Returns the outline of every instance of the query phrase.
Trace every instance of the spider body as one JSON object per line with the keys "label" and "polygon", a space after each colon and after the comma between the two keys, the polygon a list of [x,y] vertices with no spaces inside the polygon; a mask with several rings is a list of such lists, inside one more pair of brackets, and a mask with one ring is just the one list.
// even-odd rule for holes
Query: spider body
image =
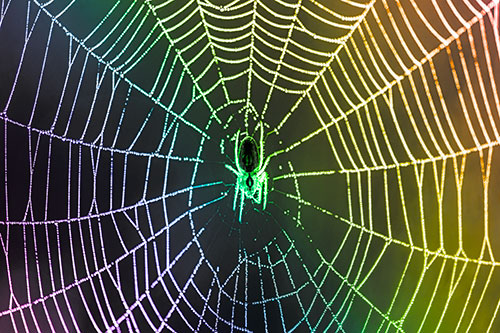
{"label": "spider body", "polygon": [[257,144],[252,137],[246,136],[242,141],[240,145],[238,158],[240,159],[240,164],[247,173],[251,173],[253,171],[257,168],[259,158],[257,150]]}
{"label": "spider body", "polygon": [[239,220],[241,224],[242,213],[245,201],[245,199],[249,199],[257,204],[261,204],[265,210],[267,202],[268,176],[265,170],[270,158],[264,159],[264,149],[263,126],[264,125],[260,124],[260,139],[258,145],[253,137],[246,135],[240,142],[240,131],[236,133],[235,154],[234,160],[236,169],[230,165],[226,165],[226,168],[233,172],[236,176],[235,193],[233,204],[233,210],[236,210],[239,195],[240,198],[239,213]]}
{"label": "spider body", "polygon": [[242,141],[238,153],[238,157],[240,164],[242,168],[247,174],[247,178],[245,183],[250,191],[253,186],[254,182],[252,177],[252,173],[258,166],[259,159],[258,152],[257,144],[252,137],[246,136]]}

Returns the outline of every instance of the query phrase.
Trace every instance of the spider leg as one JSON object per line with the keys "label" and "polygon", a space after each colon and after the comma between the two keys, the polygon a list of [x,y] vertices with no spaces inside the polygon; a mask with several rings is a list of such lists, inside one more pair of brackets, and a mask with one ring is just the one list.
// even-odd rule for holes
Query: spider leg
{"label": "spider leg", "polygon": [[[254,194],[254,198],[254,202],[259,205],[261,203],[262,197],[262,186],[263,185],[259,184],[258,188],[256,189],[257,197],[256,199]],[[260,182],[260,178],[259,181]]]}
{"label": "spider leg", "polygon": [[263,136],[264,126],[262,122],[259,123],[260,129],[260,139],[259,143],[260,147],[259,166],[258,169],[260,170],[262,169],[264,154],[264,143]]}
{"label": "spider leg", "polygon": [[235,162],[237,170],[241,170],[241,167],[239,161],[239,156],[238,152],[239,148],[239,142],[240,130],[238,130],[236,135],[235,150],[234,149],[235,155]]}
{"label": "spider leg", "polygon": [[268,178],[266,173],[264,173],[263,189],[263,193],[260,194],[263,195],[263,210],[267,209],[266,208],[267,203],[268,185]]}
{"label": "spider leg", "polygon": [[239,184],[237,183],[235,188],[235,192],[233,204],[233,211],[237,210],[236,209],[236,206],[238,194],[240,190],[239,189]]}
{"label": "spider leg", "polygon": [[226,163],[225,167],[235,174],[238,175],[237,169],[236,171],[232,166],[231,166],[227,164]]}
{"label": "spider leg", "polygon": [[241,193],[240,206],[239,217],[239,221],[241,224],[242,210],[243,212],[244,202],[245,197],[244,193]]}
{"label": "spider leg", "polygon": [[270,160],[270,159],[273,155],[272,154],[268,156],[265,160],[265,161],[262,166],[259,170],[261,170],[256,174],[260,177],[265,171]]}

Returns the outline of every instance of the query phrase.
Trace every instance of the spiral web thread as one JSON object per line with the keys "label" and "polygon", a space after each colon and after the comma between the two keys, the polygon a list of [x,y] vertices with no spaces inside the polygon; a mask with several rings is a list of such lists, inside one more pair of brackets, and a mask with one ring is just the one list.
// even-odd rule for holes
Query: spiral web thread
{"label": "spiral web thread", "polygon": [[[260,309],[265,330],[272,330],[270,316],[278,316],[282,331],[319,330],[347,331],[363,329],[374,331],[494,330],[500,326],[496,237],[500,215],[496,212],[498,193],[493,186],[498,174],[495,152],[500,141],[498,129],[500,102],[497,83],[500,63],[499,12],[498,1],[455,1],[375,0],[364,3],[353,1],[233,1],[218,5],[208,1],[115,1],[85,37],[72,31],[66,17],[77,15],[81,1],[1,1],[0,33],[9,21],[23,13],[26,26],[14,35],[22,46],[16,56],[15,73],[6,80],[11,89],[2,92],[4,207],[1,225],[3,299],[0,316],[15,331],[84,330],[80,318],[87,317],[93,330],[138,330],[145,325],[155,330],[251,331],[253,324],[247,315],[250,308]],[[213,127],[228,128],[237,115],[222,116],[223,110],[233,104],[244,114],[245,126],[261,118],[274,133],[284,131],[297,115],[318,119],[317,128],[270,155],[290,159],[288,171],[271,175],[275,183],[292,181],[296,192],[273,191],[298,207],[297,213],[284,216],[307,229],[307,211],[314,211],[347,230],[333,252],[317,247],[314,261],[308,261],[289,232],[254,254],[239,251],[238,264],[223,278],[205,254],[203,236],[216,222],[195,223],[199,212],[233,198],[222,181],[200,182],[197,177],[205,147],[211,143]],[[300,186],[305,181],[322,177],[343,177],[347,215],[317,204]],[[295,171],[290,157],[296,149],[313,144],[318,136],[326,139],[335,168]],[[389,268],[395,252],[404,257],[394,285],[387,286],[383,295],[372,295],[373,279]],[[273,111],[269,106],[275,94],[287,95],[292,105],[277,122],[265,122]],[[187,183],[176,189],[168,184],[170,165],[180,165],[192,170]],[[25,166],[13,164],[12,132],[25,137]],[[180,138],[195,137],[199,145],[191,154],[176,149]],[[174,216],[167,206],[170,199],[187,195],[186,208]],[[198,191],[214,187],[221,194],[199,203],[192,199]],[[256,106],[252,92],[256,84],[267,89],[261,106]],[[53,88],[50,114],[41,114],[40,103]],[[24,110],[12,106],[31,88],[30,100]],[[139,196],[131,194],[130,175],[141,178]],[[63,181],[65,196],[55,198],[52,184]],[[89,87],[91,105],[81,104],[80,92]],[[59,56],[65,61],[56,65],[63,74],[58,80],[50,77]],[[26,74],[36,78],[36,85],[26,88],[23,84]],[[161,193],[152,192],[151,182],[161,182]],[[106,200],[97,193],[101,187],[110,188]],[[188,239],[177,236],[183,226],[189,231]],[[348,257],[348,267],[341,267],[337,260]],[[152,140],[151,131],[158,123],[161,129]],[[143,119],[139,124],[130,122],[130,114]],[[250,289],[249,275],[260,277]],[[181,274],[180,264],[189,266],[188,274]],[[121,284],[126,275],[132,276],[130,285]],[[29,181],[19,184],[19,171]],[[136,160],[143,168],[127,167]],[[293,305],[299,315],[287,311]],[[143,70],[154,74],[144,79]],[[86,126],[73,125],[77,118]],[[187,99],[180,91],[191,91]],[[107,237],[118,240],[109,245]]]}

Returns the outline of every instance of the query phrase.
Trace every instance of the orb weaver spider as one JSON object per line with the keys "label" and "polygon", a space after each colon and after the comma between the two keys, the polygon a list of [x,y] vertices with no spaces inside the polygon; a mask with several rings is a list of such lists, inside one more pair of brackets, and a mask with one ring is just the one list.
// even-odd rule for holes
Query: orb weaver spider
{"label": "orb weaver spider", "polygon": [[263,135],[264,127],[260,122],[260,139],[258,145],[253,137],[247,134],[240,142],[240,129],[236,134],[236,140],[234,153],[236,158],[234,158],[236,169],[226,163],[226,168],[233,172],[236,176],[234,201],[233,202],[233,211],[236,211],[237,202],[238,196],[240,196],[239,217],[240,224],[244,205],[244,200],[247,198],[252,200],[257,204],[262,204],[262,209],[265,210],[267,203],[268,181],[268,176],[265,170],[269,161],[269,157],[264,160],[264,139]]}

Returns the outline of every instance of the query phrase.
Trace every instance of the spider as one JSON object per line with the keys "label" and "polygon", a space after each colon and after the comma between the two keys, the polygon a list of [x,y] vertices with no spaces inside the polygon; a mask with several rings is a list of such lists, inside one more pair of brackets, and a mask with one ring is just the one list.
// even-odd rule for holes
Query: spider
{"label": "spider", "polygon": [[262,209],[265,210],[267,202],[268,182],[268,176],[265,170],[269,161],[269,157],[264,160],[264,150],[263,125],[259,123],[260,129],[260,139],[258,144],[252,136],[247,135],[240,141],[240,130],[236,133],[235,154],[234,162],[235,161],[236,169],[226,163],[226,168],[233,172],[237,177],[235,185],[235,194],[233,204],[233,210],[236,210],[238,195],[240,196],[239,217],[240,224],[245,198],[251,199],[257,204],[262,204]]}

